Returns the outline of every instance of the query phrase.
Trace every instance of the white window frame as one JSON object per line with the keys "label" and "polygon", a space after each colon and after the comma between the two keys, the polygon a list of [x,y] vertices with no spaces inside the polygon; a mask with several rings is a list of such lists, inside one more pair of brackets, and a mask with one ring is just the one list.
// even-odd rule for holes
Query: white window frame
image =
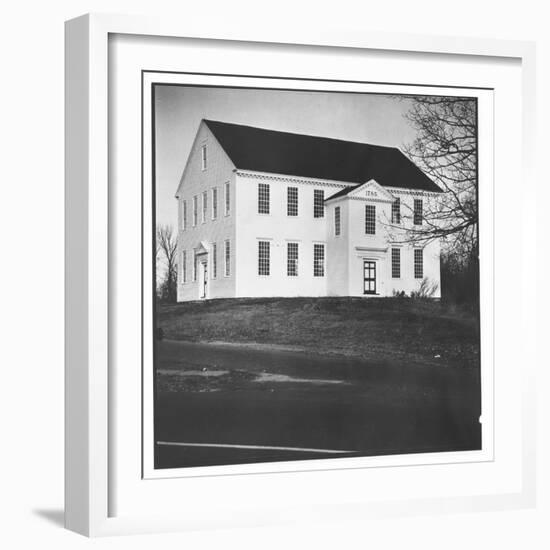
{"label": "white window frame", "polygon": [[[269,277],[271,274],[271,245],[270,240],[264,239],[258,239],[257,252],[257,275],[260,277]],[[260,255],[261,253],[261,244],[267,244],[267,273],[260,273],[261,267],[261,263],[262,259]]]}
{"label": "white window frame", "polygon": [[224,215],[226,216],[230,216],[231,206],[230,182],[226,182],[224,185]]}
{"label": "white window frame", "polygon": [[[424,278],[424,250],[421,248],[415,248],[413,254],[413,271],[414,279],[416,280],[420,280]],[[417,272],[417,253],[420,253],[420,263],[421,273],[418,277]]]}
{"label": "white window frame", "polygon": [[224,277],[229,278],[231,275],[231,242],[229,238],[224,241]]}
{"label": "white window frame", "polygon": [[196,228],[198,221],[198,195],[194,195],[193,198],[193,203],[192,208],[193,206],[192,219],[192,226]]}
{"label": "white window frame", "polygon": [[216,242],[212,242],[211,247],[211,257],[212,261],[211,278],[213,279],[217,279],[217,244]]}
{"label": "white window frame", "polygon": [[207,219],[208,201],[208,192],[203,190],[202,195],[202,200],[201,217],[201,221],[203,224],[206,223]]}
{"label": "white window frame", "polygon": [[[324,278],[326,275],[326,243],[313,243],[313,278]],[[316,256],[315,252],[317,247],[322,247],[323,252],[322,265],[322,275],[318,275],[314,272],[316,272]]]}
{"label": "white window frame", "polygon": [[[400,279],[401,277],[401,248],[397,247],[392,247],[391,250],[391,255],[390,259],[391,263],[391,278],[394,279]],[[400,275],[396,276],[394,274],[394,251],[398,251],[397,259],[398,263],[397,267]]]}
{"label": "white window frame", "polygon": [[180,258],[181,262],[180,271],[180,280],[181,284],[183,284],[187,283],[187,250],[182,250]]}
{"label": "white window frame", "polygon": [[206,172],[207,168],[207,144],[205,143],[201,145],[201,170]]}
{"label": "white window frame", "polygon": [[341,207],[339,206],[335,206],[334,213],[334,233],[335,237],[339,237],[341,234]]}
{"label": "white window frame", "polygon": [[[314,189],[313,192],[313,215],[314,219],[321,219],[325,217],[325,206],[324,202],[325,198],[325,190],[323,189]],[[321,202],[321,211],[320,215],[317,215],[317,209],[316,196],[319,195],[320,193],[322,197]]]}
{"label": "white window frame", "polygon": [[[286,273],[287,277],[295,278],[299,277],[300,271],[300,243],[296,241],[287,241],[286,248]],[[291,245],[296,245],[296,251],[295,268],[296,274],[290,274],[289,263],[290,259],[289,254]]]}
{"label": "white window frame", "polygon": [[182,203],[182,231],[185,231],[187,228],[187,200],[183,200]]}
{"label": "white window frame", "polygon": [[[298,186],[288,186],[287,189],[287,217],[299,217],[299,190]],[[295,214],[289,212],[291,207],[290,194],[291,190],[294,191],[295,189]]]}
{"label": "white window frame", "polygon": [[218,189],[217,187],[213,187],[211,191],[212,207],[212,212],[211,217],[212,215],[212,220],[216,220],[218,216]]}
{"label": "white window frame", "polygon": [[[260,215],[270,215],[270,205],[271,199],[270,184],[263,182],[259,182],[257,186],[257,213]],[[261,211],[261,207],[264,207],[267,206],[267,211]],[[262,196],[262,191],[266,191],[266,195]]]}

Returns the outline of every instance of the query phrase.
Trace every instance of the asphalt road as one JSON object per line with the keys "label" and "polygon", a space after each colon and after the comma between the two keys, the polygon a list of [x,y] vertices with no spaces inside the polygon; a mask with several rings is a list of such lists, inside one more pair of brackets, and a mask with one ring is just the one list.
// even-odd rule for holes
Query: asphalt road
{"label": "asphalt road", "polygon": [[155,407],[156,468],[165,468],[296,460],[342,456],[354,456],[479,449],[481,444],[479,371],[454,367],[411,364],[385,361],[378,363],[361,359],[322,356],[290,351],[271,351],[231,346],[164,341],[157,343],[157,391]]}

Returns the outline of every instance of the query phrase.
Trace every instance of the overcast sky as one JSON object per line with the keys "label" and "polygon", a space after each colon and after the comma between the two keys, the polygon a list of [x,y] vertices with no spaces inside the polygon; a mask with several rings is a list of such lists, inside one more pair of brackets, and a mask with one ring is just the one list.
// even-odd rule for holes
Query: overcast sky
{"label": "overcast sky", "polygon": [[204,118],[261,127],[270,129],[399,147],[413,140],[415,133],[403,116],[409,106],[407,101],[385,95],[238,89],[177,86],[156,86],[156,170],[157,224],[177,225],[177,204],[174,196],[200,121]]}

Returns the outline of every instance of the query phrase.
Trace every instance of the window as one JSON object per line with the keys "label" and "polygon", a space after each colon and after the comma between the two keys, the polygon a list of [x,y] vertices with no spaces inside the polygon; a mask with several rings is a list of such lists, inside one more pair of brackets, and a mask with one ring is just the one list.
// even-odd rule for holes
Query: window
{"label": "window", "polygon": [[392,278],[400,278],[400,254],[401,250],[398,248],[392,248],[391,253],[391,260]]}
{"label": "window", "polygon": [[211,253],[212,257],[212,277],[214,280],[217,276],[217,245],[216,243],[212,243]]}
{"label": "window", "polygon": [[314,277],[325,277],[325,244],[314,244],[313,255],[314,259],[313,268],[313,273]]}
{"label": "window", "polygon": [[258,213],[263,214],[270,214],[270,184],[260,183],[258,185]]}
{"label": "window", "polygon": [[183,251],[181,257],[181,267],[180,272],[181,280],[182,284],[187,282],[186,255],[186,251]]}
{"label": "window", "polygon": [[396,198],[394,202],[392,203],[391,218],[392,223],[396,224],[400,224],[401,222],[400,202],[400,198]]}
{"label": "window", "polygon": [[191,280],[196,281],[197,279],[197,257],[196,250],[194,250],[193,253],[193,268],[192,275],[193,279]]}
{"label": "window", "polygon": [[225,250],[224,259],[224,275],[225,277],[229,277],[231,272],[230,269],[231,251],[230,242],[231,241],[227,240],[224,243]]}
{"label": "window", "polygon": [[414,225],[422,225],[423,215],[423,203],[422,199],[414,199],[414,210],[413,221]]}
{"label": "window", "polygon": [[198,213],[198,198],[199,197],[195,196],[193,198],[193,226],[195,226],[197,225]]}
{"label": "window", "polygon": [[225,214],[227,217],[230,213],[230,183],[228,182],[224,184],[225,200],[224,202],[225,206]]}
{"label": "window", "polygon": [[376,209],[375,205],[365,205],[365,233],[373,235],[376,233]]}
{"label": "window", "polygon": [[207,169],[207,148],[206,144],[203,144],[201,148],[201,166],[203,172]]}
{"label": "window", "polygon": [[208,194],[205,190],[202,194],[202,223],[206,223],[207,214]]}
{"label": "window", "polygon": [[341,229],[340,218],[340,208],[341,207],[337,206],[334,211],[334,221],[335,235],[339,237]]}
{"label": "window", "polygon": [[258,275],[262,275],[266,276],[270,275],[270,245],[269,241],[258,241]]}
{"label": "window", "polygon": [[182,206],[182,230],[186,230],[187,226],[187,201],[183,201]]}
{"label": "window", "polygon": [[287,243],[287,276],[298,276],[298,243]]}
{"label": "window", "polygon": [[217,188],[213,188],[212,191],[212,218],[213,220],[217,219],[218,213],[218,197]]}
{"label": "window", "polygon": [[414,277],[418,279],[423,279],[423,249],[414,249]]}
{"label": "window", "polygon": [[287,216],[298,216],[298,187],[287,187]]}
{"label": "window", "polygon": [[314,190],[314,218],[324,218],[324,190]]}

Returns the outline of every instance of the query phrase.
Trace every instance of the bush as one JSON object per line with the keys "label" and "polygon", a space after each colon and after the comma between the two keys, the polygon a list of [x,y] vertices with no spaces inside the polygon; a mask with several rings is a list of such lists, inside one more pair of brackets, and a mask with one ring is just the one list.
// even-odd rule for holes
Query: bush
{"label": "bush", "polygon": [[416,299],[425,299],[432,298],[436,292],[439,286],[436,282],[432,282],[427,278],[423,278],[420,284],[419,289],[415,291],[411,291],[411,298]]}

